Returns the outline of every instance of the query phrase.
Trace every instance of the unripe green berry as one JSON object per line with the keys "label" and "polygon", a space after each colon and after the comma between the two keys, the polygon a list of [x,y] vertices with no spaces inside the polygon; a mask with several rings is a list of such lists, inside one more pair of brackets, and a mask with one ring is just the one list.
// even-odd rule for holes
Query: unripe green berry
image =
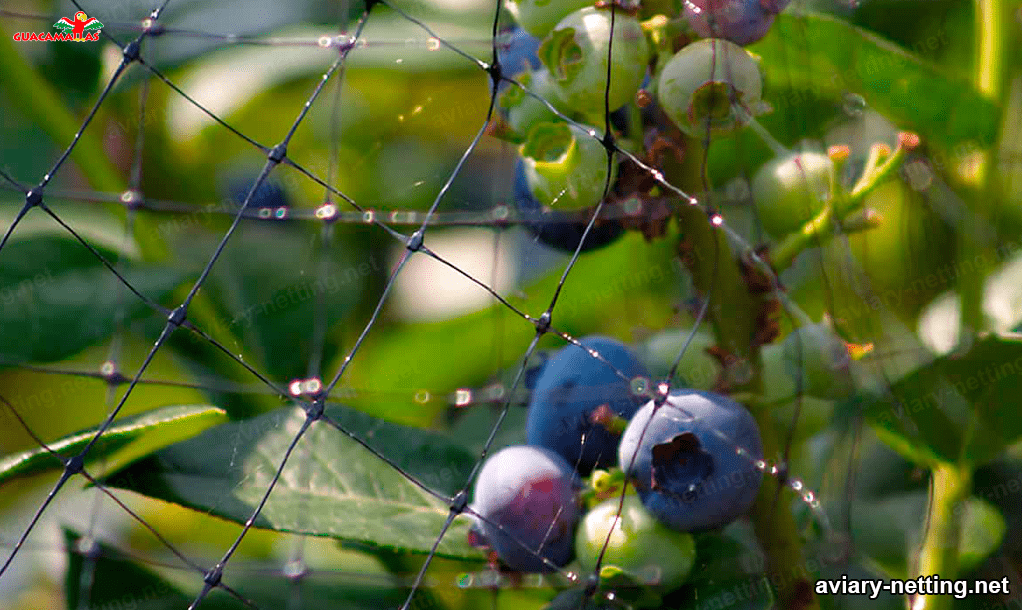
{"label": "unripe green berry", "polygon": [[799,230],[822,211],[830,200],[831,190],[835,180],[834,164],[827,155],[815,152],[803,152],[784,156],[776,157],[759,168],[753,178],[751,188],[759,219],[765,232],[774,237],[779,238]]}
{"label": "unripe green berry", "polygon": [[575,111],[587,116],[602,116],[605,110],[604,99],[607,88],[608,59],[610,63],[609,109],[612,111],[633,100],[645,76],[650,56],[650,48],[642,28],[636,18],[619,10],[615,13],[613,21],[613,47],[611,53],[611,9],[588,6],[569,14],[546,36],[538,51],[539,59],[549,70],[565,104]]}
{"label": "unripe green berry", "polygon": [[851,357],[846,343],[825,324],[810,324],[797,329],[788,336],[784,343],[784,356],[787,370],[790,376],[797,381],[801,379],[801,387],[804,394],[818,398],[835,400],[846,397],[855,391],[854,380],[851,373]]}
{"label": "unripe green berry", "polygon": [[688,44],[667,61],[659,75],[657,92],[660,106],[682,131],[694,137],[706,137],[708,129],[711,135],[727,134],[746,124],[762,97],[762,80],[757,63],[745,49],[729,41],[721,39],[704,39]]}
{"label": "unripe green berry", "polygon": [[535,37],[542,38],[546,36],[562,18],[574,11],[593,4],[593,0],[509,0],[506,4],[507,10],[521,27]]}
{"label": "unripe green berry", "polygon": [[604,544],[610,538],[603,559],[603,566],[615,566],[646,584],[655,585],[665,590],[673,590],[684,584],[694,565],[696,552],[694,539],[691,534],[673,530],[662,524],[647,511],[638,496],[630,494],[625,496],[619,519],[617,519],[619,503],[617,498],[606,500],[587,513],[576,534],[576,555],[583,568],[590,571],[594,569]]}
{"label": "unripe green berry", "polygon": [[[533,126],[541,122],[557,121],[558,117],[546,104],[515,85],[509,84],[500,97],[500,105],[507,110],[507,123],[516,136],[523,140],[527,138]],[[545,69],[520,73],[515,78],[523,87],[555,106],[559,107],[563,104],[557,96],[557,89],[553,85],[549,72]]]}
{"label": "unripe green berry", "polygon": [[608,168],[606,152],[601,143],[584,130],[564,122],[542,122],[531,127],[527,141],[518,148],[523,161],[526,178],[534,197],[543,205],[558,210],[568,210],[586,208],[597,204],[602,197],[608,180]]}

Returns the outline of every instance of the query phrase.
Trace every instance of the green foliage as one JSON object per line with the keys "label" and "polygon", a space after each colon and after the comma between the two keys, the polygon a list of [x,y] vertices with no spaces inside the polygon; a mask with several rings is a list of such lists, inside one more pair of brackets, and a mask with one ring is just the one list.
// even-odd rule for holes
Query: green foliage
{"label": "green foliage", "polygon": [[925,365],[893,384],[888,393],[863,401],[866,414],[879,436],[906,457],[924,466],[940,462],[976,466],[996,457],[1008,446],[1022,438],[1022,416],[1017,409],[1007,407],[1017,401],[1020,376],[1022,372],[1022,342],[1016,338],[988,337],[977,342],[965,353],[945,356]]}
{"label": "green foliage", "polygon": [[[116,420],[99,438],[86,455],[86,467],[101,461],[107,468],[114,468],[193,436],[224,421],[225,415],[221,409],[210,406],[168,406]],[[48,443],[48,448],[58,454],[60,459],[42,447],[35,448],[3,457],[0,461],[0,485],[9,478],[29,476],[48,471],[62,470],[64,466],[61,460],[73,457],[95,438],[99,425]]]}
{"label": "green foliage", "polygon": [[[447,504],[418,486],[350,437],[320,420],[305,433],[254,524],[262,528],[332,537],[367,545],[425,553],[431,549],[448,516]],[[204,511],[241,523],[251,517],[305,418],[301,410],[284,408],[252,419],[221,425],[190,439],[157,452],[106,477],[103,483]],[[446,437],[428,431],[391,424],[345,407],[331,405],[325,414],[341,427],[366,442],[426,487],[445,494],[465,483],[476,457]],[[468,520],[457,519],[436,551],[442,557],[481,559],[481,553],[467,544]]]}
{"label": "green foliage", "polygon": [[[109,339],[118,327],[119,315],[123,324],[155,313],[135,295],[86,247],[66,233],[53,231],[13,240],[5,246],[0,262],[0,291],[3,295],[3,304],[0,308],[0,355],[8,362],[47,362],[65,359],[88,347]],[[168,297],[187,277],[185,273],[171,267],[140,263],[130,259],[123,253],[102,246],[92,245],[127,282],[146,298],[158,304],[168,304]]]}

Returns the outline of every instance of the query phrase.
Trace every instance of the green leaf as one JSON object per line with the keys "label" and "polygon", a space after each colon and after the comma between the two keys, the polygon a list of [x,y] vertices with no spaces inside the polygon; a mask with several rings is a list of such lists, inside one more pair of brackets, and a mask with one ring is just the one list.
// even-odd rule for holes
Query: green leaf
{"label": "green leaf", "polygon": [[[219,408],[203,405],[191,406],[168,406],[116,420],[102,435],[86,456],[86,467],[99,460],[105,460],[110,467],[115,468],[159,449],[193,436],[226,420],[225,412]],[[29,476],[48,471],[58,471],[63,469],[63,464],[46,449],[40,447],[0,458],[0,484],[11,478]],[[100,426],[97,426],[69,435],[48,444],[51,449],[66,458],[76,455],[91,441]]]}
{"label": "green leaf", "polygon": [[[192,589],[186,589],[129,559],[109,545],[99,543],[92,561],[80,552],[82,537],[79,533],[66,529],[63,534],[70,554],[65,579],[66,607],[70,610],[85,608],[131,608],[135,610],[181,610],[190,604],[201,589],[201,574],[191,574]],[[361,610],[365,608],[395,608],[400,606],[407,594],[392,585],[388,578],[375,585],[364,575],[353,575],[349,578],[342,572],[331,572],[323,577],[313,572],[300,582],[301,607],[308,610]],[[246,608],[286,608],[292,601],[297,586],[283,574],[243,575],[225,578],[225,582],[255,605],[246,605],[218,589],[214,590],[202,604],[201,608],[213,610],[242,610]]]}
{"label": "green leaf", "polygon": [[[361,263],[352,259],[342,243],[334,242],[335,246],[321,253],[313,234],[299,225],[280,226],[260,224],[246,226],[228,244],[212,272],[210,290],[227,320],[226,324],[241,344],[248,346],[273,378],[286,381],[305,376],[313,350],[317,324],[321,324],[329,332],[359,300],[364,284],[372,273],[379,273],[379,263],[373,258]],[[337,342],[327,340],[323,357],[329,360],[336,352]]]}
{"label": "green leaf", "polygon": [[[430,495],[366,449],[322,420],[313,424],[294,451],[254,526],[268,529],[332,537],[351,542],[425,554],[431,549],[449,514],[448,504]],[[106,478],[105,483],[240,522],[248,520],[261,500],[284,454],[305,419],[304,413],[297,409],[283,409],[248,420],[224,424],[137,462]],[[449,496],[466,482],[477,457],[436,432],[396,425],[345,407],[330,405],[325,412],[335,422],[382,453],[411,476],[432,489]],[[436,550],[440,556],[478,560],[484,555],[467,543],[470,519],[458,517]]]}
{"label": "green leaf", "polygon": [[[912,492],[883,499],[858,502],[852,505],[851,533],[858,549],[873,560],[893,578],[909,577],[906,559],[914,556],[923,535],[928,507],[928,496],[926,492]],[[975,568],[1000,545],[1007,528],[1004,518],[994,506],[979,498],[971,497],[960,506],[962,513],[961,546],[959,550],[959,565],[963,574]]]}
{"label": "green leaf", "polygon": [[[87,249],[67,234],[39,234],[8,243],[0,260],[0,355],[5,361],[24,362],[46,362],[64,359],[113,335],[119,314],[123,313],[126,322],[153,312],[148,306],[132,293]],[[144,264],[121,258],[119,270],[123,277],[142,294],[156,302],[166,305],[169,295],[185,280],[185,273],[174,269]],[[107,248],[93,245],[110,263],[117,264],[121,255]]]}
{"label": "green leaf", "polygon": [[[764,58],[762,64],[767,88],[793,86],[810,96],[841,100],[844,92],[860,93],[868,104],[890,118],[901,128],[917,132],[925,139],[947,148],[974,139],[982,148],[991,145],[997,136],[1000,112],[994,103],[982,97],[966,79],[953,76],[889,41],[837,18],[821,14],[784,12],[778,16],[769,35],[748,49]],[[812,53],[802,53],[795,62],[791,54],[794,40],[801,49],[812,49]],[[791,110],[783,105],[775,106],[775,112],[784,114]]]}
{"label": "green leaf", "polygon": [[1018,338],[989,337],[976,342],[966,354],[944,356],[918,369],[895,383],[885,395],[865,400],[865,413],[881,439],[909,459],[924,465],[940,461],[956,464],[981,464],[999,455],[1005,447],[1022,438],[1022,413],[1016,408],[1019,384],[1022,373],[1022,341]]}

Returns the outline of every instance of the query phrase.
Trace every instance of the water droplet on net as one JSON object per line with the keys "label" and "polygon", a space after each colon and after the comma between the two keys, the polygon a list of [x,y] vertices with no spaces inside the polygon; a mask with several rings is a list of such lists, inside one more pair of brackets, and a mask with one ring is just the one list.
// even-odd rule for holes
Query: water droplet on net
{"label": "water droplet on net", "polygon": [[859,94],[849,92],[844,94],[843,109],[848,116],[856,118],[861,117],[868,107],[866,100]]}
{"label": "water droplet on net", "polygon": [[454,402],[455,406],[466,406],[472,403],[473,394],[471,389],[464,388],[456,389]]}
{"label": "water droplet on net", "polygon": [[649,391],[649,380],[642,376],[633,378],[630,382],[630,388],[633,395],[642,397],[643,396],[647,396]]}

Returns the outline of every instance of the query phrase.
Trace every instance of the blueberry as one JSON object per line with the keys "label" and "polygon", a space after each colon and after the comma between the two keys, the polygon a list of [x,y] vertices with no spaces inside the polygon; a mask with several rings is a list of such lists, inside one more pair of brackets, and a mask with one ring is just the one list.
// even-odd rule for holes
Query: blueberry
{"label": "blueberry", "polygon": [[577,474],[561,456],[545,448],[532,446],[511,446],[498,451],[485,462],[476,481],[472,509],[484,519],[476,522],[475,529],[508,567],[519,572],[547,572],[552,570],[540,557],[559,567],[566,565],[573,557],[574,532],[580,515],[579,493],[581,486]]}
{"label": "blueberry", "polygon": [[[516,207],[523,220],[525,227],[544,245],[566,252],[574,252],[581,241],[592,215],[592,210],[569,211],[571,212],[545,209],[532,193],[526,174],[523,161],[519,159],[515,168],[514,197]],[[582,245],[581,251],[586,252],[604,247],[616,241],[624,232],[624,228],[616,221],[598,218]]]}
{"label": "blueberry", "polygon": [[827,155],[815,152],[801,152],[777,157],[760,167],[754,175],[750,187],[760,223],[766,233],[777,239],[798,230],[822,211],[830,199],[831,191],[836,179],[833,162]]}
{"label": "blueberry", "polygon": [[757,494],[762,480],[762,473],[753,462],[762,458],[762,445],[757,425],[751,414],[741,405],[726,397],[708,392],[679,391],[671,394],[663,405],[656,411],[652,400],[635,414],[622,436],[618,452],[619,465],[635,486],[645,507],[663,523],[679,531],[699,531],[725,526],[749,510]]}
{"label": "blueberry", "polygon": [[[262,208],[274,208],[285,207],[289,205],[288,196],[282,185],[272,178],[266,177],[249,199],[248,210],[252,211]],[[226,196],[239,207],[244,203],[250,192],[258,174],[254,173],[240,173],[229,177],[226,181]]]}
{"label": "blueberry", "polygon": [[801,383],[801,389],[806,395],[818,398],[835,400],[847,397],[855,390],[854,381],[851,372],[851,357],[846,343],[824,323],[803,325],[789,335],[783,344],[783,354],[787,371],[792,378]]}
{"label": "blueberry", "polygon": [[776,11],[772,11],[772,6],[766,5],[760,0],[683,0],[685,17],[691,27],[700,37],[725,39],[742,46],[746,46],[763,38],[769,30],[773,22]]}
{"label": "blueberry", "polygon": [[[559,118],[544,102],[548,102],[560,110],[563,105],[552,82],[548,71],[544,68],[527,72],[521,72],[514,77],[523,87],[543,100],[538,99],[515,85],[508,86],[500,96],[499,102],[506,118],[507,124],[517,141],[524,141],[528,140],[532,130],[537,124],[545,122],[558,122]],[[599,145],[594,139],[593,144]]]}
{"label": "blueberry", "polygon": [[646,510],[637,496],[630,494],[625,497],[619,512],[619,498],[607,499],[587,513],[578,529],[575,542],[576,554],[580,564],[586,571],[593,571],[602,552],[604,566],[611,565],[619,568],[648,585],[655,585],[664,590],[674,590],[685,582],[695,563],[696,547],[693,536],[688,533],[675,531],[663,525]]}
{"label": "blueberry", "polygon": [[541,41],[518,26],[502,33],[497,46],[498,56],[504,74],[511,75],[526,71],[537,69],[541,66],[537,53]]}
{"label": "blueberry", "polygon": [[534,36],[541,38],[547,35],[562,18],[578,9],[592,5],[593,0],[509,0],[506,4],[508,11],[519,25],[525,30]]}
{"label": "blueberry", "polygon": [[713,136],[729,133],[745,125],[754,113],[762,98],[762,80],[758,64],[745,49],[727,40],[712,38],[689,43],[667,61],[660,73],[657,90],[658,102],[663,111],[683,132],[695,137],[706,137],[708,129]]}
{"label": "blueberry", "polygon": [[[576,112],[592,117],[603,118],[606,97],[612,111],[633,100],[646,74],[650,56],[650,48],[641,25],[635,17],[619,10],[614,16],[613,37],[611,33],[611,13],[608,9],[589,6],[565,16],[544,39],[538,51],[540,59],[549,70],[564,102]],[[613,39],[613,52],[607,55]],[[607,86],[609,60],[610,86]]]}
{"label": "blueberry", "polygon": [[[596,466],[605,467],[614,464],[619,435],[606,428],[608,424],[593,422],[594,414],[610,415],[607,409],[597,410],[605,405],[613,414],[628,420],[641,404],[631,390],[631,379],[649,376],[645,367],[629,349],[617,340],[601,336],[591,336],[579,341],[584,346],[599,353],[610,365],[591,356],[586,350],[572,344],[565,347],[548,361],[532,393],[526,424],[527,443],[551,449],[576,467],[583,476],[588,475]],[[618,376],[616,370],[624,374],[625,380]]]}
{"label": "blueberry", "polygon": [[[535,198],[543,205],[559,210],[573,210],[591,208],[601,200],[608,180],[608,168],[606,152],[601,143],[594,139],[587,131],[564,122],[542,122],[533,126],[525,143],[519,148],[530,190]],[[610,182],[615,180],[611,175]]]}

